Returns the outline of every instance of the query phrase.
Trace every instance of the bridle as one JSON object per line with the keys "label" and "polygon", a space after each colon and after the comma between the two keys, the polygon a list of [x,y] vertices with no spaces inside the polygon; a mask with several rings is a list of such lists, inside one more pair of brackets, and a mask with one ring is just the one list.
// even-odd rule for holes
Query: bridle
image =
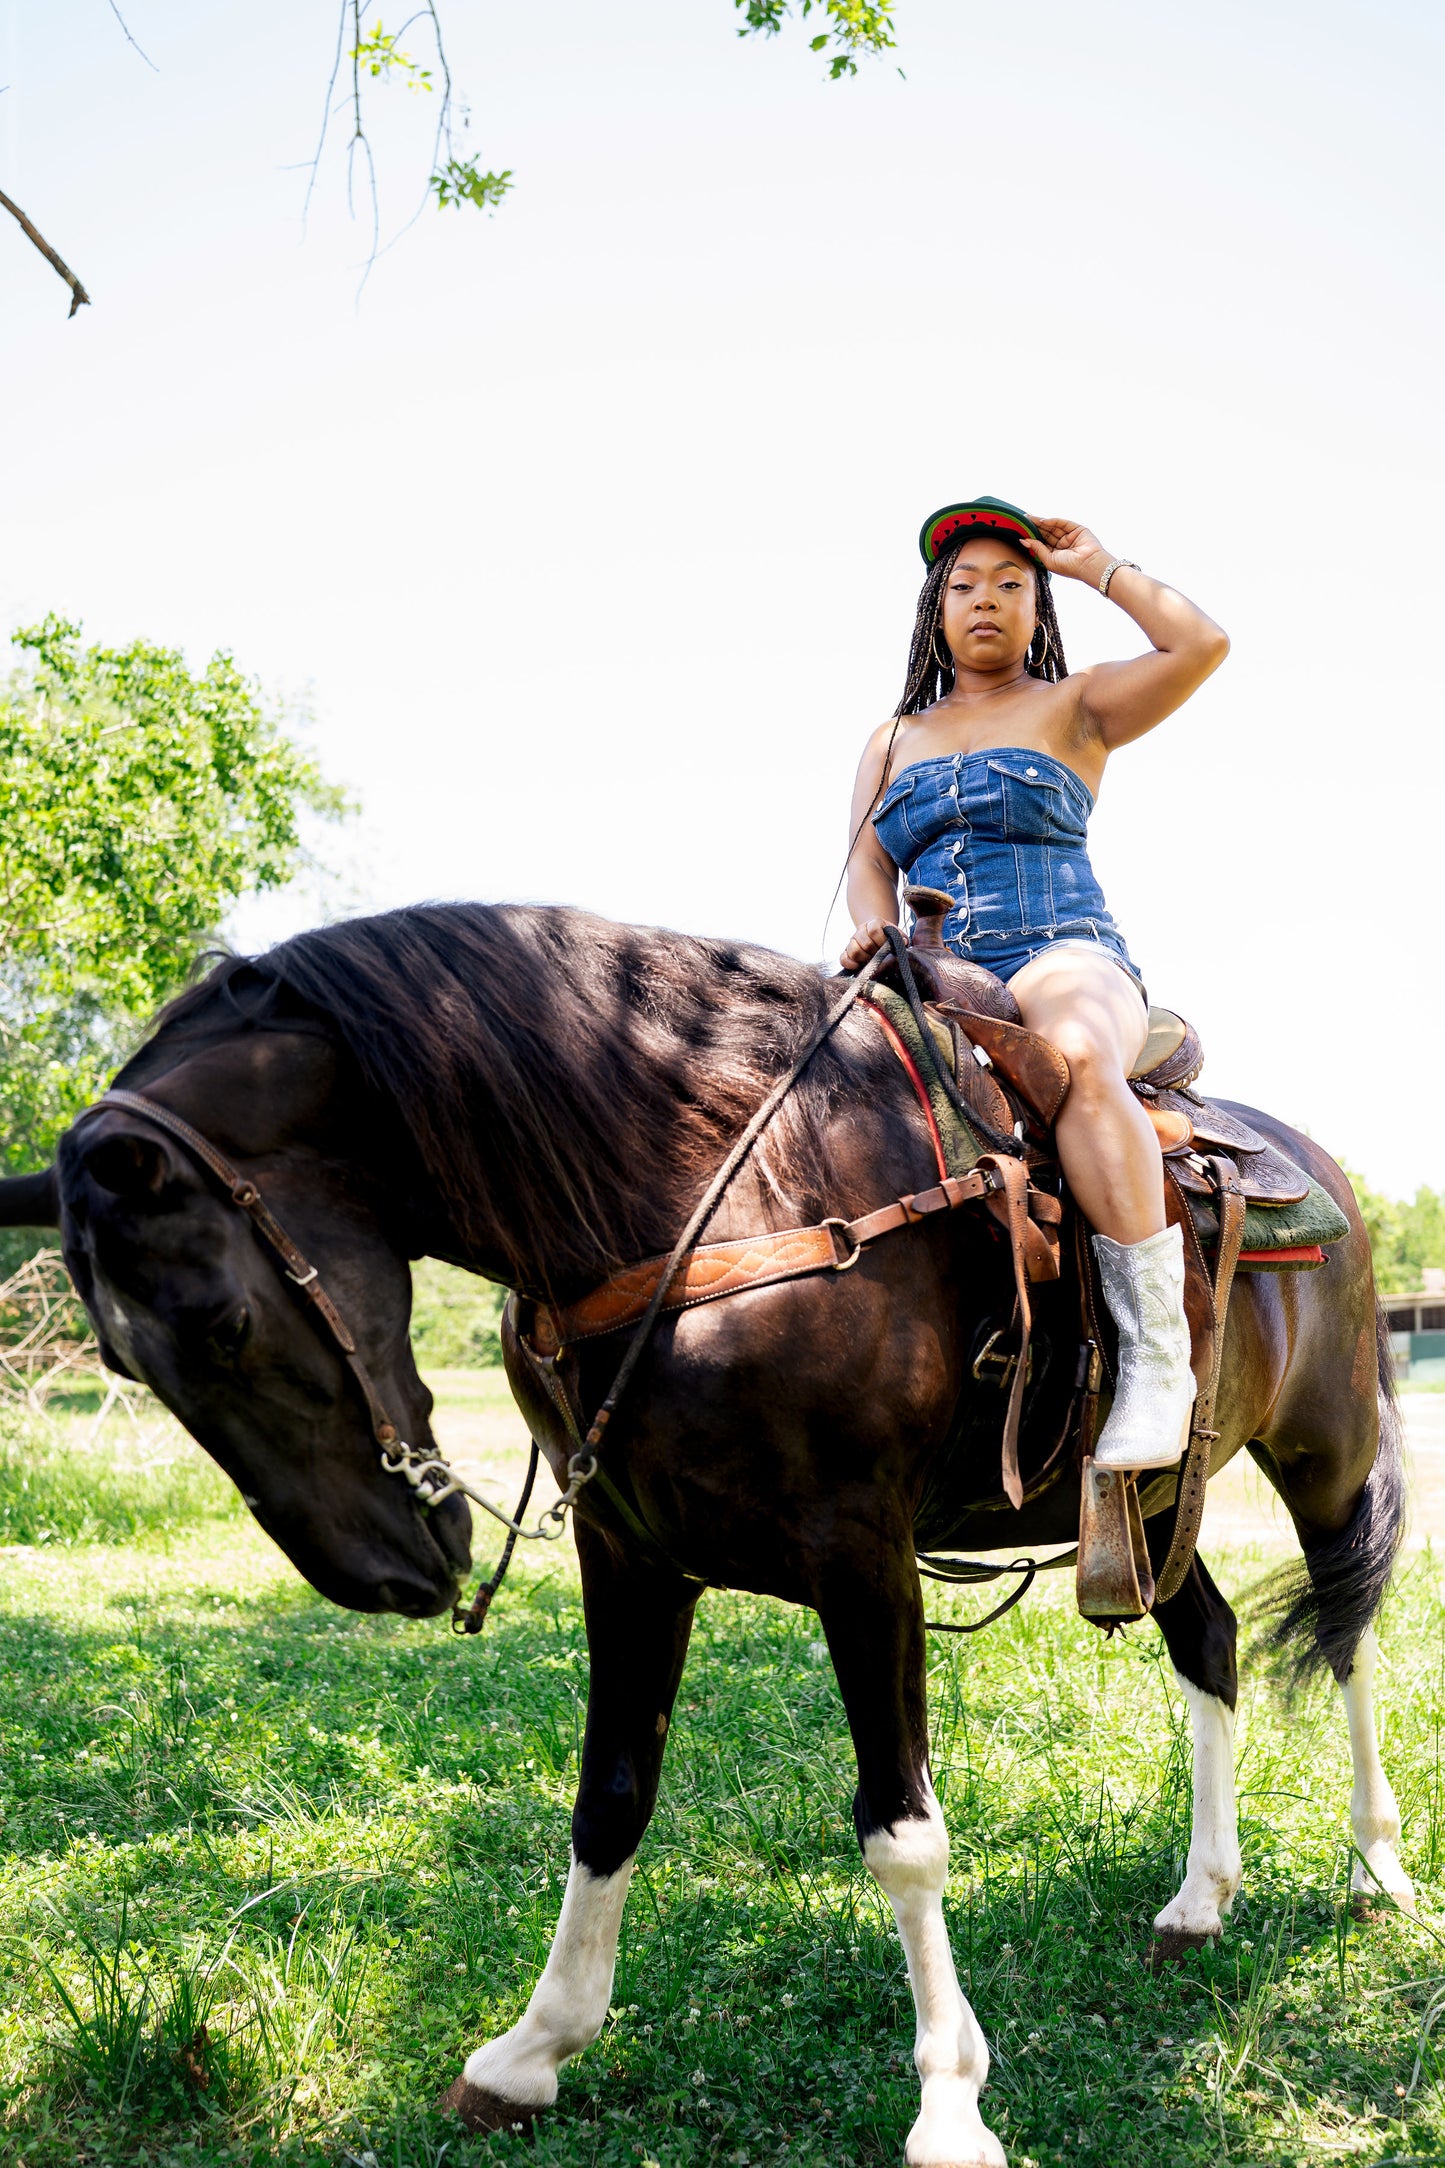
{"label": "bridle", "polygon": [[204,1134],[168,1107],[140,1093],[113,1088],[90,1105],[80,1120],[113,1107],[139,1116],[183,1145],[214,1179],[231,1203],[244,1213],[282,1273],[310,1305],[351,1372],[365,1402],[383,1470],[406,1480],[423,1505],[431,1509],[458,1492],[503,1523],[511,1534],[552,1541],[563,1533],[566,1500],[551,1507],[534,1530],[524,1529],[467,1483],[439,1452],[420,1452],[406,1441],[392,1419],[340,1309],[323,1285],[320,1275],[270,1209],[260,1191]]}

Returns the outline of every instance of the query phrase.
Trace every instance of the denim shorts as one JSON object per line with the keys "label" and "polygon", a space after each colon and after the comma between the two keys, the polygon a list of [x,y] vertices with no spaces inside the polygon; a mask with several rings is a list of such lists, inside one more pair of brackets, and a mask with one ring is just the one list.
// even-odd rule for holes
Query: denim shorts
{"label": "denim shorts", "polygon": [[889,786],[872,821],[883,848],[910,882],[946,892],[956,900],[944,920],[943,936],[949,948],[1007,980],[1038,956],[1062,942],[1087,944],[1109,954],[1143,991],[1143,980],[1109,911],[1088,856],[1087,826],[1094,799],[1078,775],[1051,757],[1027,748],[1004,747],[926,759],[902,770]]}
{"label": "denim shorts", "polygon": [[1107,938],[1102,931],[1070,931],[1041,941],[1006,944],[997,949],[985,950],[982,945],[967,948],[950,939],[949,945],[954,951],[986,966],[996,977],[1007,982],[1037,957],[1060,948],[1081,947],[1092,949],[1120,967],[1147,1003],[1147,993],[1138,967],[1134,964],[1117,933]]}

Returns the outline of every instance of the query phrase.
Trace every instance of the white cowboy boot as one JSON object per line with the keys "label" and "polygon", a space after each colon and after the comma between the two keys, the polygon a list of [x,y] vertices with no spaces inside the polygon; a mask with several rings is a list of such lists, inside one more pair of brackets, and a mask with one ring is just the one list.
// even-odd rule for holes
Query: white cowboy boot
{"label": "white cowboy boot", "polygon": [[1172,1226],[1138,1243],[1125,1246],[1097,1233],[1093,1237],[1105,1299],[1119,1332],[1118,1385],[1111,1410],[1093,1450],[1096,1464],[1105,1468],[1133,1471],[1172,1466],[1183,1456],[1196,1389],[1190,1365],[1191,1340],[1183,1309],[1184,1261],[1181,1229]]}

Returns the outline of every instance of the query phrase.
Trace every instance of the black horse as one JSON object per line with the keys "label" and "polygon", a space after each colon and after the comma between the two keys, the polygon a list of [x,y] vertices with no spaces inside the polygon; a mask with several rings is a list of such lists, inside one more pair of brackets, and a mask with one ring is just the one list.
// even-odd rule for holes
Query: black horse
{"label": "black horse", "polygon": [[[1010,1313],[1009,1261],[987,1217],[963,1209],[889,1236],[844,1273],[822,1272],[664,1316],[603,1453],[632,1505],[627,1521],[591,1486],[575,1515],[591,1661],[588,1712],[567,1890],[551,1956],[520,2024],[472,2055],[447,2098],[477,2127],[524,2119],[554,2101],[558,2066],[596,2037],[606,2015],[624,1892],[653,1803],[700,1586],[758,1590],[818,1611],[858,1754],[856,1822],[864,1859],[893,1904],[915,1997],[922,2106],[905,2154],[912,2164],[1001,2163],[1004,2154],[978,2112],[989,2052],[956,1980],[941,1908],[949,1847],[928,1770],[923,1616],[914,1535],[947,1449],[956,1502],[948,1535],[961,1547],[1069,1543],[1078,1529],[1076,1473],[1013,1513],[988,1507],[999,1476],[998,1443],[981,1430],[976,1467],[958,1446],[980,1323]],[[430,1400],[409,1352],[410,1258],[435,1255],[507,1284],[528,1301],[567,1306],[626,1264],[667,1251],[728,1146],[825,1017],[830,992],[812,970],[771,953],[542,908],[456,906],[412,909],[304,934],[255,960],[229,959],[169,1007],[116,1083],[183,1117],[240,1168],[315,1265],[353,1333],[379,1398],[425,1450]],[[142,1111],[102,1104],[70,1129],[53,1171],[0,1184],[0,1224],[59,1225],[67,1261],[111,1367],[147,1382],[239,1486],[254,1515],[319,1591],[344,1606],[427,1617],[449,1609],[469,1559],[469,1513],[458,1496],[430,1508],[380,1461],[362,1397],[339,1349],[198,1157]],[[1409,1902],[1395,1803],[1374,1745],[1371,1627],[1401,1533],[1400,1444],[1364,1231],[1344,1176],[1307,1138],[1249,1115],[1345,1207],[1351,1228],[1323,1271],[1238,1282],[1224,1350],[1216,1468],[1247,1446],[1286,1503],[1305,1554],[1281,1619],[1301,1664],[1328,1662],[1343,1687],[1354,1753],[1358,1881]],[[724,1197],[710,1240],[859,1214],[937,1179],[924,1115],[875,1023],[853,1011],[817,1054]],[[1196,1815],[1184,1883],[1155,1924],[1165,1952],[1217,1935],[1240,1878],[1232,1784],[1236,1620],[1198,1558],[1177,1595],[1154,1612],[1194,1718]],[[574,1444],[514,1343],[511,1383],[560,1480]],[[562,1364],[582,1410],[597,1408],[624,1342],[588,1341]],[[1146,1530],[1159,1564],[1169,1513]]]}

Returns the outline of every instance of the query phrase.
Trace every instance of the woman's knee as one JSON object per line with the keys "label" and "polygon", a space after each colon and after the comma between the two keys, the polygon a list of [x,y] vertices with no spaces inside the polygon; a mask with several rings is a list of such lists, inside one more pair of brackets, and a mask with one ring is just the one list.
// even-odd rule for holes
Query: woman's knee
{"label": "woman's knee", "polygon": [[1054,1029],[1046,1034],[1068,1063],[1075,1088],[1109,1092],[1125,1089],[1126,1080],[1125,1066],[1115,1036],[1094,1031],[1083,1019],[1059,1019]]}

